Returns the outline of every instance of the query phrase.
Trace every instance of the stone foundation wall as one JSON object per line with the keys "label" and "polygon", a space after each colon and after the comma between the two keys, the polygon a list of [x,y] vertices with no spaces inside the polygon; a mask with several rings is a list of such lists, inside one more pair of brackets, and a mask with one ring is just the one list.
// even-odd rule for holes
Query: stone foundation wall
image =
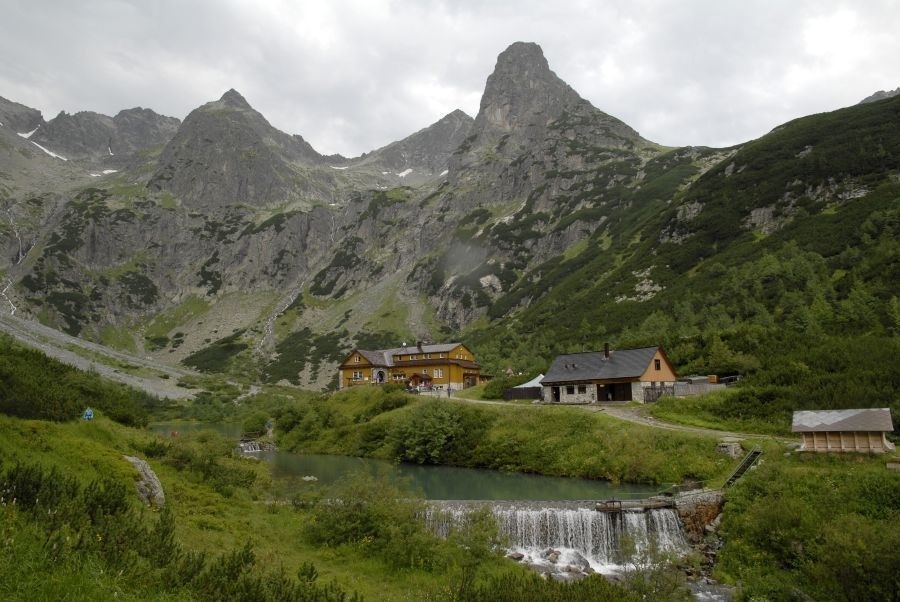
{"label": "stone foundation wall", "polygon": [[689,542],[696,545],[703,541],[709,526],[716,524],[721,513],[724,500],[724,494],[721,490],[707,489],[701,489],[675,495],[676,508],[682,523],[685,534]]}

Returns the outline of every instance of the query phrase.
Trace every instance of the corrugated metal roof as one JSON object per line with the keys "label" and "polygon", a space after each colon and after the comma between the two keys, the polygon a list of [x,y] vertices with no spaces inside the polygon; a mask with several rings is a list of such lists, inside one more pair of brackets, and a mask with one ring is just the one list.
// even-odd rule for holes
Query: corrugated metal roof
{"label": "corrugated metal roof", "polygon": [[554,361],[541,383],[543,385],[560,382],[607,380],[637,378],[645,372],[658,347],[612,350],[608,359],[603,351],[560,355]]}
{"label": "corrugated metal roof", "polygon": [[792,432],[809,432],[864,431],[889,432],[894,431],[890,411],[887,407],[877,409],[853,409],[841,410],[797,411],[793,413]]}

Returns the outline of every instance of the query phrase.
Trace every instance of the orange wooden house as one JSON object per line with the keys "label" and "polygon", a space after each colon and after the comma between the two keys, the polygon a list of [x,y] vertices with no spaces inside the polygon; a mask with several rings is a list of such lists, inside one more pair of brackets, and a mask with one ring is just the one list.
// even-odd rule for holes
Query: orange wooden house
{"label": "orange wooden house", "polygon": [[354,349],[339,367],[339,389],[360,385],[399,383],[411,388],[418,388],[442,390],[450,389],[457,390],[476,385],[487,380],[487,376],[483,375],[472,351],[462,343],[428,344],[418,343],[414,346],[402,346],[398,348],[381,350],[370,350]]}

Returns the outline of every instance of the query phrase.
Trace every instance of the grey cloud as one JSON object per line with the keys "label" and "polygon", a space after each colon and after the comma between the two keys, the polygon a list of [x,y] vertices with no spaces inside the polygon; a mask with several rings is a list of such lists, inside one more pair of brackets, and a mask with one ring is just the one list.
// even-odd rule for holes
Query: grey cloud
{"label": "grey cloud", "polygon": [[[280,130],[301,135],[322,152],[356,155],[404,137],[458,107],[475,116],[479,95],[500,51],[517,39],[540,43],[554,71],[595,106],[626,121],[651,140],[670,145],[729,145],[757,137],[780,123],[805,114],[850,105],[876,90],[900,86],[894,58],[900,55],[900,38],[894,34],[900,7],[888,0],[846,5],[836,0],[779,2],[761,0],[737,3],[705,1],[510,2],[366,1],[305,2],[88,0],[77,2],[0,0],[0,56],[0,95],[40,109],[49,118],[59,111],[92,110],[110,114],[139,104],[178,118],[234,86]],[[852,46],[857,39],[868,47],[841,55],[817,56],[806,51],[805,28],[816,17],[841,30],[835,14],[853,19],[851,36],[839,42]]]}

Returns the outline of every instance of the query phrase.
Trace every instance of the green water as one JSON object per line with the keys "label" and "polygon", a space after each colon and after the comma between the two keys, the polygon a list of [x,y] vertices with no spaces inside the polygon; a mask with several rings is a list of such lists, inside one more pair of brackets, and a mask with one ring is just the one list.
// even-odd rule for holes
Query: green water
{"label": "green water", "polygon": [[[298,493],[333,483],[343,477],[356,473],[360,473],[388,480],[395,484],[432,500],[586,500],[625,499],[643,497],[656,492],[659,488],[645,485],[614,484],[604,481],[545,476],[446,466],[427,466],[412,464],[395,464],[380,460],[328,455],[307,455],[281,451],[250,454],[270,464],[273,478],[286,493]],[[169,435],[174,431],[184,435],[201,430],[212,430],[227,438],[236,440],[240,435],[240,425],[186,423],[152,424],[151,429],[160,434]],[[302,477],[316,477],[306,481]]]}
{"label": "green water", "polygon": [[270,463],[274,479],[294,479],[305,476],[315,476],[317,485],[332,483],[342,477],[356,472],[387,479],[403,487],[415,491],[431,500],[602,500],[616,498],[646,497],[648,493],[654,493],[656,488],[638,485],[616,485],[603,481],[545,476],[446,466],[430,466],[411,464],[394,464],[380,460],[324,455],[305,455],[278,451],[253,454]]}

